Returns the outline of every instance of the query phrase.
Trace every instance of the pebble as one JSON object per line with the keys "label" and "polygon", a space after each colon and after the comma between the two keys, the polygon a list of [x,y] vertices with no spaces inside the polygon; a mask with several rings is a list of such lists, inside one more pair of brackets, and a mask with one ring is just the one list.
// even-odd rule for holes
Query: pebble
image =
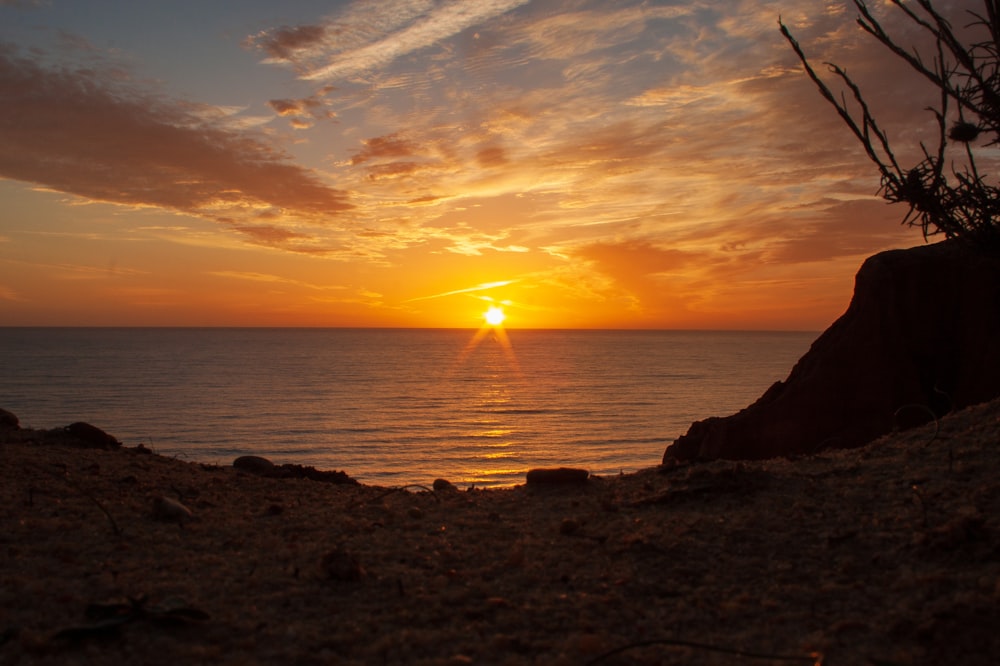
{"label": "pebble", "polygon": [[16,415],[4,409],[0,409],[0,428],[15,429],[19,429],[19,420]]}
{"label": "pebble", "polygon": [[580,484],[586,483],[589,477],[589,472],[585,469],[561,467],[559,468],[538,468],[527,471],[526,480],[529,485],[557,485]]}
{"label": "pebble", "polygon": [[193,514],[190,509],[178,501],[172,499],[164,496],[160,496],[155,499],[153,503],[153,517],[158,520],[166,522],[176,522],[180,523],[191,518]]}
{"label": "pebble", "polygon": [[267,474],[274,471],[275,465],[269,460],[260,456],[250,455],[237,457],[233,462],[232,466],[239,470],[254,474],[261,475]]}
{"label": "pebble", "polygon": [[334,548],[325,554],[320,562],[321,570],[328,579],[345,582],[352,582],[360,580],[364,577],[365,573],[355,557],[340,548]]}
{"label": "pebble", "polygon": [[565,518],[560,525],[559,532],[564,535],[572,535],[578,532],[580,528],[579,522],[570,518]]}
{"label": "pebble", "polygon": [[74,422],[63,429],[88,447],[108,449],[114,449],[120,447],[121,443],[114,437],[101,429],[86,422]]}
{"label": "pebble", "polygon": [[434,480],[432,487],[434,491],[438,492],[445,491],[453,491],[457,490],[456,486],[449,481],[442,478]]}

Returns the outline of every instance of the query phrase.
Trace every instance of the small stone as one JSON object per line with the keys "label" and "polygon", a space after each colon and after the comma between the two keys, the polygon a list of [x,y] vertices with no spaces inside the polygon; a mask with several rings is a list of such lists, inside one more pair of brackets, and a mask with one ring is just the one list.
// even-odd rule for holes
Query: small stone
{"label": "small stone", "polygon": [[455,491],[457,490],[456,486],[449,481],[442,478],[434,480],[432,487],[434,491],[438,492],[447,491]]}
{"label": "small stone", "polygon": [[408,509],[408,514],[411,518],[418,519],[423,517],[423,512],[419,507],[413,506]]}
{"label": "small stone", "polygon": [[116,438],[97,427],[85,422],[74,422],[63,429],[88,448],[113,449],[118,448],[122,445]]}
{"label": "small stone", "polygon": [[276,466],[269,460],[260,456],[250,455],[242,456],[235,459],[231,465],[238,470],[258,475],[266,475],[274,472]]}
{"label": "small stone", "polygon": [[158,520],[166,522],[176,522],[181,523],[186,520],[190,519],[193,515],[190,509],[178,501],[172,499],[164,496],[160,496],[155,499],[153,503],[153,517]]}
{"label": "small stone", "polygon": [[572,535],[578,532],[580,528],[579,522],[573,519],[567,518],[561,522],[559,530],[560,534],[567,535]]}
{"label": "small stone", "polygon": [[0,429],[19,429],[19,420],[17,416],[6,410],[0,408]]}
{"label": "small stone", "polygon": [[517,543],[512,548],[507,558],[506,563],[508,567],[520,567],[525,564],[526,558],[525,550],[522,543]]}
{"label": "small stone", "polygon": [[328,579],[343,582],[352,582],[361,580],[365,573],[355,557],[343,550],[336,548],[324,555],[320,562],[321,570]]}
{"label": "small stone", "polygon": [[526,478],[528,485],[557,485],[580,484],[586,483],[589,477],[589,472],[585,469],[561,467],[559,468],[539,468],[533,469],[527,472]]}

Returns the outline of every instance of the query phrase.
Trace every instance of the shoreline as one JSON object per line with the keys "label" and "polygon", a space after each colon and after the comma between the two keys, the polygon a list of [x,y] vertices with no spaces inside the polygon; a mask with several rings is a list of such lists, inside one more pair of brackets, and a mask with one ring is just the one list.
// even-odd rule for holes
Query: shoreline
{"label": "shoreline", "polygon": [[[1,437],[0,578],[0,660],[4,663],[284,663],[545,664],[708,663],[992,663],[1000,647],[1000,479],[1000,400],[960,411],[928,426],[883,438],[864,447],[786,460],[698,463],[590,479],[579,484],[523,485],[500,489],[410,489],[271,478],[124,449],[110,450],[22,442],[9,430]],[[748,660],[732,651],[767,656]]]}

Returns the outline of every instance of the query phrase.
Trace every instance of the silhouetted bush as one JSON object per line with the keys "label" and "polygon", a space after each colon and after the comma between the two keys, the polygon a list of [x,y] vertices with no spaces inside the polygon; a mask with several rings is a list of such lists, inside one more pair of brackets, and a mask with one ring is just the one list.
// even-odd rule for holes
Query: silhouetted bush
{"label": "silhouetted bush", "polygon": [[944,237],[967,239],[995,251],[1000,248],[997,214],[1000,210],[1000,188],[985,181],[975,158],[973,144],[992,147],[1000,141],[1000,1],[983,0],[984,12],[968,11],[969,25],[963,26],[964,43],[930,0],[916,0],[905,4],[899,0],[891,0],[892,6],[933,40],[935,52],[930,59],[894,41],[862,0],[853,0],[859,12],[857,23],[895,56],[905,61],[940,92],[938,107],[928,109],[937,119],[938,132],[933,149],[921,141],[922,161],[908,169],[900,165],[890,145],[888,136],[873,116],[858,84],[839,66],[827,63],[830,72],[849,89],[837,97],[817,74],[786,26],[779,20],[780,28],[824,98],[831,103],[881,172],[881,195],[889,202],[908,204],[909,210],[902,223],[921,227],[925,237],[943,233]]}

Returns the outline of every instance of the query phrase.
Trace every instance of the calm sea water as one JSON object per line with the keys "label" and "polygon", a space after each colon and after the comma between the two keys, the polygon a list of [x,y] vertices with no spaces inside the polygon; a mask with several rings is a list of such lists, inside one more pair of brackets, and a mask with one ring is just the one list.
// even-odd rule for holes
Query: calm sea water
{"label": "calm sea water", "polygon": [[0,328],[0,406],[18,415],[24,427],[50,428],[81,420],[100,426],[130,446],[142,443],[161,454],[202,462],[228,464],[238,455],[257,454],[274,460],[344,470],[362,482],[381,485],[426,484],[441,476],[459,485],[493,486],[519,484],[531,467],[562,465],[585,467],[600,475],[658,465],[665,447],[696,419],[733,413],[752,402],[773,382],[784,378],[816,337],[816,333],[744,332],[508,330],[506,339],[491,332],[477,341],[475,331],[411,329],[214,329]]}

